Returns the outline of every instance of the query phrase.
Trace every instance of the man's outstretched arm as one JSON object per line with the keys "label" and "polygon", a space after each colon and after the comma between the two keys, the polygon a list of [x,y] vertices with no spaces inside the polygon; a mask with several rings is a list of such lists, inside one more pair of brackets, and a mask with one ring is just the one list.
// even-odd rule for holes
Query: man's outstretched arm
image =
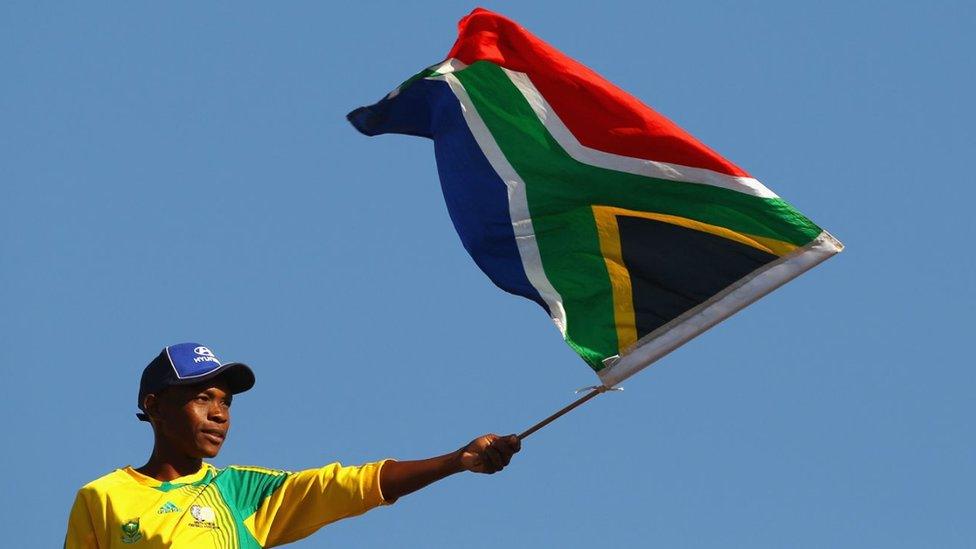
{"label": "man's outstretched arm", "polygon": [[380,472],[380,486],[384,499],[390,502],[453,474],[464,471],[492,474],[503,469],[510,461],[513,455],[520,450],[520,440],[514,435],[502,436],[488,434],[477,438],[457,451],[440,456],[423,460],[407,461],[387,461]]}

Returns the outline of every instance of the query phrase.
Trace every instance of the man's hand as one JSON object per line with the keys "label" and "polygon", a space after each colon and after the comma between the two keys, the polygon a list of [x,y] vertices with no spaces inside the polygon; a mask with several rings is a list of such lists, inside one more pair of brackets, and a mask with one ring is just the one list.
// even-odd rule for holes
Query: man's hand
{"label": "man's hand", "polygon": [[520,450],[521,442],[515,434],[502,437],[494,434],[487,434],[477,438],[460,450],[460,457],[461,465],[464,470],[481,473],[492,474],[501,470],[508,465],[513,455]]}

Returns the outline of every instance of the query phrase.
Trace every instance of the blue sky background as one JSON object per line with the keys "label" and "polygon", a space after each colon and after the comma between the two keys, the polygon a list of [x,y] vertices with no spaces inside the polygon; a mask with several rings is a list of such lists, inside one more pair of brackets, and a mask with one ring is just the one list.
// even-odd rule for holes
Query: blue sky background
{"label": "blue sky background", "polygon": [[[248,361],[258,373],[257,387],[234,402],[234,430],[216,464],[253,464],[292,469],[389,457],[420,458],[453,450],[482,432],[517,432],[567,403],[596,378],[563,342],[541,308],[495,289],[462,250],[441,199],[430,141],[405,137],[364,138],[343,120],[347,110],[375,101],[410,74],[443,58],[455,38],[455,23],[473,3],[128,3],[57,6],[28,1],[0,4],[0,381],[6,496],[0,502],[6,547],[58,547],[76,488],[118,466],[143,463],[151,447],[150,429],[133,417],[140,369],[166,344],[197,339],[224,359]],[[498,476],[456,476],[380,511],[327,527],[296,547],[964,547],[976,538],[973,326],[976,300],[973,253],[974,7],[968,2],[735,2],[484,2],[622,86],[739,164],[845,242],[848,250],[714,329],[624,384],[627,391],[603,396],[530,438],[510,468]]]}

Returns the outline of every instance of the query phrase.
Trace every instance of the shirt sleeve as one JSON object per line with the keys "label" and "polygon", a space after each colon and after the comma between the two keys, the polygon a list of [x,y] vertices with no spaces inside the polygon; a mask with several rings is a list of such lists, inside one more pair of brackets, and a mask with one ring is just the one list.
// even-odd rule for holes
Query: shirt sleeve
{"label": "shirt sleeve", "polygon": [[380,472],[386,460],[359,466],[344,466],[336,462],[321,468],[286,474],[260,503],[253,515],[244,521],[262,547],[270,547],[287,543],[306,537],[325,525],[341,519],[358,515],[380,505],[391,503],[384,500],[379,481]]}
{"label": "shirt sleeve", "polygon": [[95,549],[108,546],[100,544],[83,488],[77,494],[69,515],[67,531],[64,544],[64,549]]}

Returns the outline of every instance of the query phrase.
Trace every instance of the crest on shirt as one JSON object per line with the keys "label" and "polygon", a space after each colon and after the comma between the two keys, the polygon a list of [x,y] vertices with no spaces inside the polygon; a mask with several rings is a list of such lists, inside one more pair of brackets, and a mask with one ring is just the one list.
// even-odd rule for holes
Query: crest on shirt
{"label": "crest on shirt", "polygon": [[134,543],[142,539],[142,535],[139,529],[139,519],[135,518],[126,522],[121,525],[122,534],[121,541],[126,544]]}
{"label": "crest on shirt", "polygon": [[194,527],[217,529],[220,527],[216,524],[216,516],[213,508],[207,506],[195,505],[190,506],[190,513],[194,520],[189,526]]}

